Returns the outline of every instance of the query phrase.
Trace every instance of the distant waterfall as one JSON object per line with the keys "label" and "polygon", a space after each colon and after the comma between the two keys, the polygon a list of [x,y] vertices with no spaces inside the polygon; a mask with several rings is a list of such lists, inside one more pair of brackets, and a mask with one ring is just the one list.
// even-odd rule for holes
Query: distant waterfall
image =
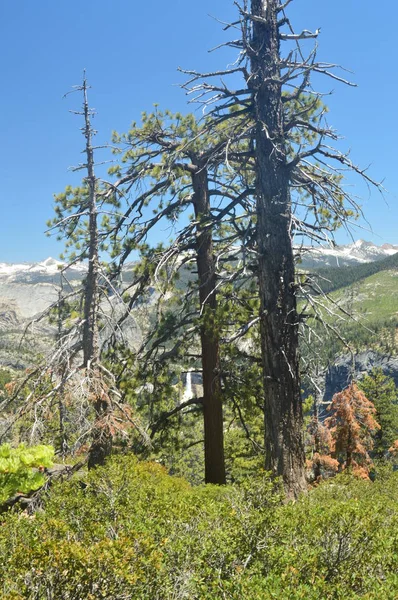
{"label": "distant waterfall", "polygon": [[192,398],[193,394],[192,387],[192,373],[191,371],[187,371],[186,376],[186,380],[185,389],[182,398],[182,402],[184,402]]}

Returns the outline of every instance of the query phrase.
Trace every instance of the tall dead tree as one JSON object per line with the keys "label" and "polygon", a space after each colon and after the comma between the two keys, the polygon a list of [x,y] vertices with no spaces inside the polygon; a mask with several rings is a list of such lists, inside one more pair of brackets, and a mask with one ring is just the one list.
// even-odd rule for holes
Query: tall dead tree
{"label": "tall dead tree", "polygon": [[81,89],[83,96],[83,110],[84,124],[83,133],[86,140],[85,150],[87,175],[85,179],[88,189],[87,207],[88,219],[88,271],[84,286],[84,294],[83,355],[83,364],[85,368],[89,368],[99,361],[98,311],[99,297],[99,278],[100,274],[99,263],[99,245],[98,226],[97,193],[98,182],[95,173],[94,151],[92,141],[94,133],[91,123],[92,112],[88,104],[87,85],[85,76]]}
{"label": "tall dead tree", "polygon": [[[131,428],[138,430],[140,436],[147,444],[149,439],[132,417],[129,409],[120,403],[120,394],[115,387],[114,377],[105,367],[101,359],[100,332],[102,328],[102,344],[111,334],[123,335],[115,317],[117,304],[123,304],[117,282],[112,280],[112,275],[100,261],[100,252],[105,249],[107,238],[110,234],[107,223],[113,213],[117,211],[119,195],[115,187],[96,177],[93,138],[96,133],[91,123],[94,112],[89,106],[87,81],[84,75],[83,84],[74,88],[74,92],[83,93],[82,110],[70,111],[83,117],[85,123],[81,129],[85,138],[84,161],[72,170],[86,172],[80,187],[67,186],[65,192],[55,197],[55,218],[48,223],[50,232],[54,230],[65,245],[64,258],[67,262],[61,265],[61,288],[58,301],[41,315],[40,319],[57,315],[58,335],[51,352],[21,383],[11,401],[17,399],[20,392],[25,394],[24,401],[6,424],[4,436],[17,419],[33,415],[32,431],[45,431],[46,418],[50,421],[54,400],[58,400],[60,423],[61,449],[64,453],[67,435],[66,424],[70,435],[68,441],[70,452],[76,450],[91,437],[92,441],[88,458],[89,468],[102,464],[111,451],[113,436],[118,435],[127,438]],[[81,285],[69,284],[67,277],[68,269],[77,265],[85,274]],[[27,383],[31,390],[26,396],[24,391]]]}
{"label": "tall dead tree", "polygon": [[88,188],[88,211],[89,215],[88,230],[89,237],[88,242],[88,271],[84,288],[84,314],[83,337],[83,365],[87,370],[91,383],[89,390],[93,397],[96,416],[93,433],[93,440],[89,452],[88,469],[103,464],[107,456],[111,453],[112,443],[112,435],[104,419],[111,411],[111,403],[106,388],[102,383],[103,377],[98,370],[100,357],[99,338],[99,279],[100,275],[99,262],[99,246],[97,200],[97,181],[94,170],[94,152],[92,142],[93,130],[91,126],[90,113],[87,96],[87,83],[85,77],[83,83],[84,134],[86,141],[85,149],[87,161],[86,165],[87,173],[86,181]]}
{"label": "tall dead tree", "polygon": [[86,191],[84,201],[81,207],[87,220],[87,239],[85,245],[85,256],[88,261],[88,270],[83,286],[83,320],[82,339],[83,365],[88,383],[87,391],[94,406],[95,414],[95,420],[92,436],[92,442],[89,452],[88,467],[91,468],[104,463],[106,457],[110,454],[112,446],[112,437],[106,420],[111,411],[111,403],[100,367],[99,322],[100,279],[99,234],[97,198],[99,182],[95,174],[95,165],[93,139],[96,132],[92,127],[91,120],[94,112],[90,107],[88,101],[88,86],[85,74],[81,85],[74,89],[82,93],[83,97],[82,110],[75,113],[83,116],[84,124],[82,131],[85,138],[85,150],[86,162],[75,169],[85,169],[87,174],[83,181]]}

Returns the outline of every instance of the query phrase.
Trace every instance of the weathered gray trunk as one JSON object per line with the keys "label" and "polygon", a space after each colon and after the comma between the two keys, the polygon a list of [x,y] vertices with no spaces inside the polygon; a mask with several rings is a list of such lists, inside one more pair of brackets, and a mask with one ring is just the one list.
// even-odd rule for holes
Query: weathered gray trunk
{"label": "weathered gray trunk", "polygon": [[219,337],[214,323],[217,307],[215,261],[213,253],[212,231],[207,219],[210,215],[210,206],[207,171],[204,165],[198,165],[196,171],[192,173],[192,180],[194,192],[193,200],[196,220],[198,221],[196,243],[197,264],[199,283],[199,294],[202,313],[201,338],[201,345],[203,380],[203,398],[205,461],[205,483],[224,484],[226,480],[225,471],[223,432],[223,416],[219,370]]}
{"label": "weathered gray trunk", "polygon": [[[58,393],[59,432],[59,442],[57,449],[63,457],[66,455],[68,448],[68,443],[65,425],[66,417],[65,390],[65,385],[64,383],[66,367],[62,366],[60,371],[61,383]],[[62,290],[63,279],[61,275],[61,288],[58,294],[58,322],[57,341],[61,340],[63,333],[63,315],[65,303],[63,299],[63,288]]]}
{"label": "weathered gray trunk", "polygon": [[263,19],[252,23],[252,44],[251,67],[255,117],[257,125],[255,136],[257,214],[259,263],[259,284],[261,304],[261,328],[264,389],[266,469],[283,477],[286,491],[289,496],[295,496],[306,487],[302,433],[302,410],[300,394],[298,343],[298,323],[294,282],[294,263],[291,233],[291,204],[283,126],[283,109],[279,65],[279,33],[277,23],[277,10],[280,0],[252,0],[251,7],[252,15]]}
{"label": "weathered gray trunk", "polygon": [[86,375],[89,382],[89,392],[94,402],[95,416],[95,422],[92,436],[93,440],[89,452],[88,467],[91,468],[103,464],[106,458],[110,454],[112,447],[112,439],[106,419],[111,411],[110,401],[101,384],[101,375],[97,367],[100,357],[98,323],[99,317],[98,313],[99,307],[99,277],[100,273],[99,256],[97,193],[97,182],[94,170],[94,153],[92,143],[92,137],[93,133],[90,120],[90,110],[88,105],[86,80],[83,82],[84,103],[83,107],[85,122],[84,134],[86,139],[86,143],[87,175],[86,180],[88,188],[89,233],[88,252],[88,271],[84,289],[83,359],[83,366],[87,371]]}
{"label": "weathered gray trunk", "polygon": [[84,84],[84,107],[85,127],[84,134],[86,138],[87,176],[86,180],[89,192],[89,219],[88,270],[84,292],[84,317],[83,340],[84,367],[89,366],[98,361],[99,357],[98,322],[98,289],[99,267],[98,241],[97,204],[96,193],[97,183],[94,171],[94,160],[92,142],[92,131],[90,121],[90,115],[87,97],[87,88]]}

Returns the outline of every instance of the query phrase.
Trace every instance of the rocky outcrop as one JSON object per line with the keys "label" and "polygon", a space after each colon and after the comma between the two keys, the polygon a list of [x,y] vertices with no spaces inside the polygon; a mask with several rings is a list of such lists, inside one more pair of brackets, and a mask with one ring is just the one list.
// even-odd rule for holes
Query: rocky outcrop
{"label": "rocky outcrop", "polygon": [[339,356],[333,364],[329,366],[326,375],[325,382],[324,401],[329,403],[334,394],[346,388],[353,379],[359,379],[368,373],[374,368],[381,368],[385,375],[392,378],[398,387],[398,357],[385,355],[369,350],[353,356],[350,354]]}
{"label": "rocky outcrop", "polygon": [[58,287],[49,283],[15,283],[17,282],[8,283],[0,282],[0,295],[3,306],[8,304],[8,308],[12,307],[19,312],[22,318],[31,319],[44,311],[52,304],[57,301],[58,295]]}
{"label": "rocky outcrop", "polygon": [[20,326],[21,315],[19,313],[17,305],[14,301],[7,301],[6,299],[0,298],[0,331],[5,331],[11,328]]}
{"label": "rocky outcrop", "polygon": [[[61,274],[60,267],[65,266],[59,261],[50,258],[40,263],[8,264],[0,262],[0,365],[14,369],[24,369],[35,363],[38,355],[44,356],[51,350],[56,334],[56,327],[46,317],[38,318],[59,299]],[[142,342],[142,331],[136,320],[139,310],[124,317],[124,305],[119,297],[110,293],[101,304],[102,314],[100,332],[101,343],[105,348],[111,343],[124,344],[131,348],[135,348]],[[78,290],[87,271],[87,264],[79,263],[63,272],[63,289],[66,294],[74,289]],[[131,267],[127,266],[122,279],[129,274]]]}

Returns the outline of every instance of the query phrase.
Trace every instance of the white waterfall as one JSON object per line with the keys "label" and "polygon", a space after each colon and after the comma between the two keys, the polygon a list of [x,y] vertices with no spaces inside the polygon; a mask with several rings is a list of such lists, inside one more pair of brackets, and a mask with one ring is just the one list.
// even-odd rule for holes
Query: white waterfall
{"label": "white waterfall", "polygon": [[187,371],[186,376],[186,382],[184,391],[182,397],[182,402],[184,402],[192,398],[193,393],[192,390],[192,373],[191,371]]}

